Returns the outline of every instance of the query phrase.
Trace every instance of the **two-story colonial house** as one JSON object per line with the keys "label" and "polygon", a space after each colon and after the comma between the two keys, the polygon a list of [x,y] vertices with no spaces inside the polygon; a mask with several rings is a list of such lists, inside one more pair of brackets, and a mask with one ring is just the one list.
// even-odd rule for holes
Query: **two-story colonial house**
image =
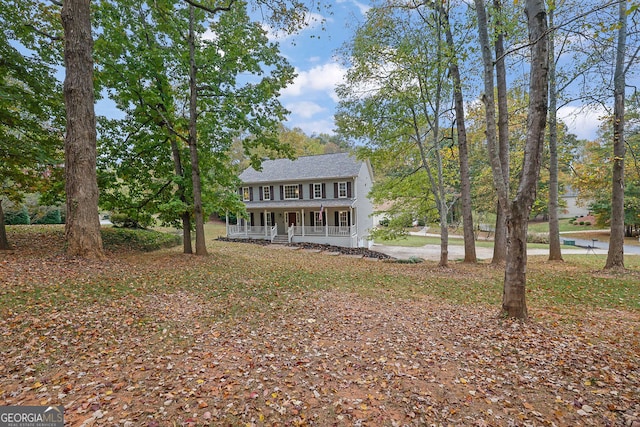
{"label": "two-story colonial house", "polygon": [[241,173],[239,177],[242,183],[239,193],[246,206],[249,216],[248,220],[239,220],[237,225],[227,225],[227,236],[235,238],[261,238],[273,241],[321,243],[345,247],[364,247],[369,245],[369,233],[373,225],[372,219],[373,205],[367,197],[373,182],[372,168],[368,160],[360,161],[348,152],[301,157],[294,160],[285,159],[267,160],[262,163],[262,170],[258,171],[250,167]]}

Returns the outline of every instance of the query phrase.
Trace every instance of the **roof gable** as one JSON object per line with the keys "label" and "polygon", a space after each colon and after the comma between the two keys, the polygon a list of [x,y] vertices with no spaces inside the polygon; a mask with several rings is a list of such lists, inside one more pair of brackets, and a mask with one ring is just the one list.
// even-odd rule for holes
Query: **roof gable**
{"label": "roof gable", "polygon": [[298,181],[319,179],[344,178],[349,178],[358,176],[361,167],[364,162],[357,159],[349,153],[334,153],[321,155],[300,157],[294,160],[284,159],[266,160],[262,162],[262,171],[257,171],[251,167],[242,172],[239,177],[242,182],[247,183],[279,182],[288,181]]}

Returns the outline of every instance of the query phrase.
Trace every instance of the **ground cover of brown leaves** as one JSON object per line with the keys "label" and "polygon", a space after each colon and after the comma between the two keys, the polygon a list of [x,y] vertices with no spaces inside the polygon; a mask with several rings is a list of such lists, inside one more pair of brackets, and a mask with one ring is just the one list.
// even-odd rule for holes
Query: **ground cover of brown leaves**
{"label": "ground cover of brown leaves", "polygon": [[[16,251],[0,255],[0,296],[2,300],[0,327],[0,405],[64,405],[67,426],[186,426],[217,425],[417,426],[428,425],[499,426],[634,426],[640,425],[640,312],[633,310],[574,307],[536,306],[530,301],[531,321],[524,323],[498,318],[496,304],[457,304],[424,291],[428,282],[499,290],[500,270],[486,265],[466,266],[455,264],[446,271],[431,263],[404,265],[223,242],[211,242],[209,257],[184,256],[176,250],[144,254],[111,254],[104,263],[65,258],[58,238],[38,235],[38,249],[32,239],[13,235]],[[534,264],[532,270],[550,268]]]}

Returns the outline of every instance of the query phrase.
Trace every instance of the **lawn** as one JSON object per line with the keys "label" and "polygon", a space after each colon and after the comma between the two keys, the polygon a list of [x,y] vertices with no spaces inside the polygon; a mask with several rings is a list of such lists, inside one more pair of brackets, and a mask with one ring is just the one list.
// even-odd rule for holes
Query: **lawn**
{"label": "lawn", "polygon": [[179,247],[147,253],[130,250],[110,251],[106,261],[94,262],[64,257],[61,234],[53,228],[8,228],[16,250],[0,255],[0,400],[5,405],[64,405],[66,425],[178,426],[223,425],[490,425],[627,425],[640,413],[640,279],[640,257],[627,257],[627,273],[603,273],[604,256],[565,256],[565,263],[550,263],[536,257],[529,262],[527,292],[531,321],[524,323],[498,317],[503,271],[488,264],[468,265],[456,263],[444,270],[434,263],[400,264],[214,240],[223,230],[219,225],[207,224],[209,256],[197,257],[182,254]]}

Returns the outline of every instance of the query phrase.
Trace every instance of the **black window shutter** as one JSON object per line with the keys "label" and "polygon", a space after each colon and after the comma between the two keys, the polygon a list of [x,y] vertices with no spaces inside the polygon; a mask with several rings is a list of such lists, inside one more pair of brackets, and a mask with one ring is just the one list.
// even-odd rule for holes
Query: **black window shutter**
{"label": "black window shutter", "polygon": [[322,197],[323,199],[326,198],[326,184],[324,183],[322,183]]}
{"label": "black window shutter", "polygon": [[271,222],[272,226],[275,225],[275,213],[273,212],[270,213],[271,217]]}
{"label": "black window shutter", "polygon": [[303,185],[301,184],[299,184],[299,199],[303,199]]}
{"label": "black window shutter", "polygon": [[335,224],[333,225],[338,226],[339,226],[339,213],[337,210],[334,214],[335,216],[334,221],[335,219]]}
{"label": "black window shutter", "polygon": [[270,186],[270,199],[268,200],[275,200],[274,193],[274,186],[272,186],[274,185]]}
{"label": "black window shutter", "polygon": [[314,199],[315,197],[314,188],[314,184],[309,184],[309,191],[310,199]]}
{"label": "black window shutter", "polygon": [[254,225],[254,213],[250,213],[250,225]]}
{"label": "black window shutter", "polygon": [[242,198],[243,194],[243,190],[241,186],[238,190],[238,193]]}
{"label": "black window shutter", "polygon": [[352,197],[352,182],[347,181],[347,197],[350,198]]}
{"label": "black window shutter", "polygon": [[310,226],[314,226],[315,224],[315,214],[314,212],[310,212]]}
{"label": "black window shutter", "polygon": [[253,187],[249,187],[249,201],[253,201]]}
{"label": "black window shutter", "polygon": [[352,224],[351,219],[351,213],[349,210],[348,215],[348,225],[350,226]]}
{"label": "black window shutter", "polygon": [[265,225],[264,217],[264,213],[262,211],[260,214],[260,225],[263,226]]}
{"label": "black window shutter", "polygon": [[259,200],[262,201],[263,199],[263,188],[261,185],[259,188]]}
{"label": "black window shutter", "polygon": [[327,219],[326,221],[327,216],[327,212],[325,211],[324,210],[322,214],[323,224],[326,225],[327,225]]}
{"label": "black window shutter", "polygon": [[280,200],[284,200],[284,190],[283,185],[280,185]]}
{"label": "black window shutter", "polygon": [[334,198],[338,198],[339,197],[338,190],[338,184],[336,181],[334,184]]}

